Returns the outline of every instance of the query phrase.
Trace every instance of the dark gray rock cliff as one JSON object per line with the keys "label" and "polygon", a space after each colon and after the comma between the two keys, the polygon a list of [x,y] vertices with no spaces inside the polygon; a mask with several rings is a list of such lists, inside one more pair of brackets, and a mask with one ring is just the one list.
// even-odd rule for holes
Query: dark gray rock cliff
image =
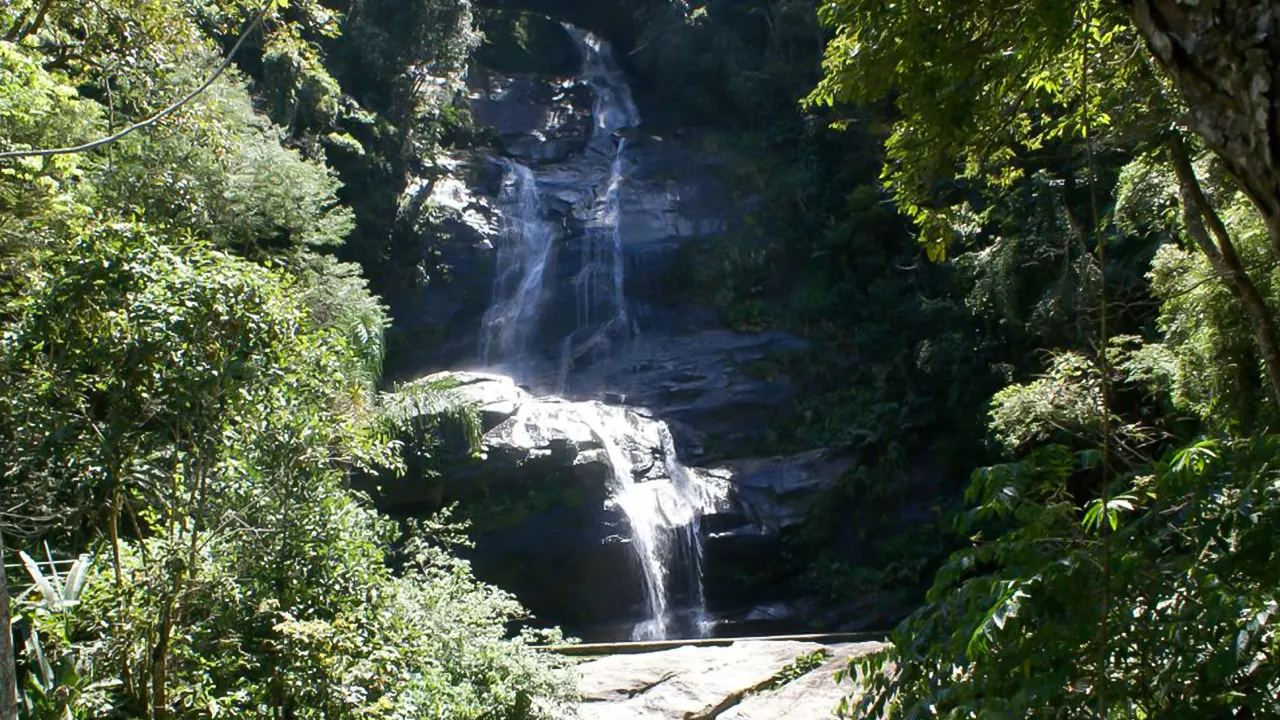
{"label": "dark gray rock cliff", "polygon": [[[790,415],[794,388],[785,375],[757,370],[774,356],[805,346],[784,332],[742,333],[728,329],[710,309],[673,299],[668,286],[682,247],[727,232],[741,222],[744,208],[724,181],[725,159],[703,147],[697,132],[663,134],[627,124],[602,137],[601,79],[550,74],[517,74],[479,67],[470,76],[472,110],[494,145],[457,154],[438,178],[417,188],[416,198],[451,236],[444,261],[454,269],[447,280],[392,300],[397,345],[388,365],[393,378],[414,378],[442,370],[481,367],[486,312],[495,293],[498,255],[513,223],[535,224],[549,244],[527,301],[537,306],[520,335],[529,338],[514,369],[520,380],[488,372],[454,373],[461,394],[480,408],[484,422],[483,454],[449,469],[444,479],[408,478],[385,485],[378,499],[384,509],[411,515],[457,501],[476,522],[473,562],[479,576],[513,592],[544,624],[553,622],[587,638],[614,639],[643,617],[643,577],[633,549],[636,533],[614,498],[619,451],[633,484],[673,484],[686,470],[699,488],[702,588],[672,580],[673,608],[703,601],[710,615],[767,626],[779,596],[743,596],[743,581],[778,556],[782,534],[802,521],[808,504],[834,483],[850,462],[819,452],[790,457],[724,460],[757,449],[771,426]],[[583,322],[584,274],[604,231],[615,232],[626,327],[606,333]],[[534,183],[538,202],[515,207],[519,181]],[[806,604],[789,603],[783,622],[802,625]],[[567,13],[558,16],[591,27],[605,27]],[[611,175],[622,188],[605,187]]]}

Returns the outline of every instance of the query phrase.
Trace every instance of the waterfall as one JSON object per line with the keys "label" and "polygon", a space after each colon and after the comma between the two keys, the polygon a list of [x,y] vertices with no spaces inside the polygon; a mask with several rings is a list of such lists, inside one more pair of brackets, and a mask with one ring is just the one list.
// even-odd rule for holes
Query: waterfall
{"label": "waterfall", "polygon": [[[664,639],[678,631],[671,604],[679,593],[694,614],[693,633],[701,634],[704,605],[701,582],[700,498],[688,471],[679,462],[671,435],[665,423],[657,423],[665,470],[671,482],[635,482],[632,464],[614,440],[634,431],[621,411],[594,404],[595,413],[583,412],[605,450],[612,471],[613,501],[625,516],[631,529],[631,545],[642,573],[646,618],[634,627],[633,640]],[[566,27],[584,55],[583,76],[592,85],[594,129],[588,144],[588,152],[611,157],[608,176],[587,220],[582,267],[575,280],[578,329],[567,338],[562,349],[559,381],[564,389],[575,360],[586,353],[605,353],[614,339],[626,339],[631,332],[624,289],[625,271],[621,229],[621,203],[628,165],[628,130],[639,125],[641,118],[622,70],[617,66],[609,44],[585,31]]]}
{"label": "waterfall", "polygon": [[556,229],[555,225],[545,218],[534,174],[531,169],[508,159],[503,159],[504,175],[499,204],[503,209],[501,241],[497,252],[493,299],[484,316],[481,354],[486,365],[501,363],[517,366],[527,352],[529,341],[536,329],[542,298],[543,278]]}
{"label": "waterfall", "polygon": [[[575,360],[589,353],[597,357],[606,353],[613,341],[630,336],[630,323],[624,289],[625,271],[619,208],[627,175],[628,142],[624,131],[637,126],[641,119],[624,74],[616,63],[608,43],[585,31],[565,26],[585,57],[581,77],[590,84],[593,95],[593,128],[584,157],[572,160],[589,174],[599,172],[600,181],[584,223],[580,268],[573,278],[576,312],[574,329],[564,341],[559,364],[559,386],[562,392]],[[518,373],[529,369],[521,361],[526,359],[530,341],[540,326],[543,280],[556,231],[542,204],[534,170],[507,159],[502,159],[505,173],[498,205],[503,224],[492,301],[484,316],[481,337],[481,360],[488,366],[505,366]]]}
{"label": "waterfall", "polygon": [[627,140],[619,139],[604,195],[598,200],[589,223],[582,270],[574,281],[578,291],[578,328],[598,327],[598,331],[607,335],[627,330],[627,309],[624,294],[624,270],[621,231],[619,220],[620,194],[625,168],[625,151]]}
{"label": "waterfall", "polygon": [[687,508],[688,522],[672,527],[675,536],[671,544],[673,559],[668,565],[684,570],[682,581],[688,595],[688,606],[692,611],[692,630],[695,635],[703,636],[709,624],[706,614],[706,604],[703,586],[703,550],[701,528],[703,500],[699,485],[694,480],[687,467],[680,463],[674,439],[666,423],[659,423],[659,431],[664,463],[678,507]]}
{"label": "waterfall", "polygon": [[701,497],[686,468],[679,463],[670,432],[665,423],[656,423],[666,471],[670,481],[636,482],[633,463],[615,439],[636,433],[625,410],[592,403],[580,403],[581,416],[603,447],[611,470],[612,502],[626,518],[631,530],[630,544],[641,572],[646,617],[633,628],[632,640],[652,640],[669,638],[680,628],[671,603],[679,593],[685,596],[685,609],[693,614],[690,634],[702,635],[705,606],[701,582],[701,545],[698,525],[701,513]]}
{"label": "waterfall", "polygon": [[[678,459],[671,434],[665,423],[645,420],[624,408],[592,402],[572,403],[603,449],[610,471],[610,503],[624,516],[630,530],[629,545],[641,575],[644,615],[633,631],[633,639],[662,639],[678,634],[702,634],[704,605],[701,581],[702,556],[699,526],[702,504],[698,486]],[[608,44],[587,32],[565,26],[584,56],[582,75],[593,91],[593,128],[583,155],[569,160],[575,173],[595,184],[589,207],[581,208],[584,229],[580,267],[572,279],[575,305],[574,329],[562,340],[557,380],[563,393],[576,360],[589,353],[597,357],[608,352],[614,340],[629,338],[632,334],[625,295],[621,204],[628,171],[628,130],[639,125],[640,117],[629,88]],[[504,366],[515,375],[530,375],[536,360],[531,346],[540,326],[546,270],[558,232],[540,195],[536,170],[503,158],[504,175],[498,205],[502,221],[492,298],[483,320],[480,355],[484,364]],[[637,483],[633,458],[622,447],[637,436],[644,436],[650,449],[661,454],[664,477]]]}
{"label": "waterfall", "polygon": [[587,220],[582,266],[574,281],[577,298],[577,328],[562,355],[560,375],[566,378],[576,359],[587,353],[603,354],[615,339],[629,337],[630,325],[624,290],[624,261],[620,221],[620,205],[626,178],[628,140],[624,132],[639,125],[640,116],[624,74],[617,66],[608,43],[591,34],[571,27],[566,27],[585,57],[582,75],[591,85],[594,98],[593,112],[594,126],[587,152],[611,158],[608,175]]}

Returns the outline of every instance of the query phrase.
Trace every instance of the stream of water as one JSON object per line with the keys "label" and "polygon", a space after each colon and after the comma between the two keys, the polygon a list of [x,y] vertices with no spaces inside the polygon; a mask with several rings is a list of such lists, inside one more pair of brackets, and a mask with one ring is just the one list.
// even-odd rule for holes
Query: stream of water
{"label": "stream of water", "polygon": [[607,354],[614,343],[630,336],[630,326],[624,290],[625,271],[620,219],[620,204],[625,184],[628,159],[628,131],[640,124],[641,119],[624,74],[617,65],[609,44],[591,34],[574,28],[567,28],[584,56],[583,78],[590,84],[594,97],[593,112],[594,128],[587,147],[587,155],[611,156],[608,173],[587,220],[582,265],[573,282],[576,290],[577,328],[568,338],[562,350],[559,377],[565,380],[579,359],[587,355],[598,357]]}

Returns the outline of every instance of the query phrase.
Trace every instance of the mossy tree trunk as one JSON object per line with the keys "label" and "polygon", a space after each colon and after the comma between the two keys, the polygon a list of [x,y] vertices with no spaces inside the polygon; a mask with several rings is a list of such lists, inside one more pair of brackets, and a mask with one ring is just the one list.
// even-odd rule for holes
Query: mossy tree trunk
{"label": "mossy tree trunk", "polygon": [[1280,260],[1280,4],[1272,0],[1201,0],[1193,4],[1182,0],[1123,0],[1156,59],[1180,93],[1189,108],[1183,122],[1201,137],[1222,162],[1266,219],[1272,253]]}

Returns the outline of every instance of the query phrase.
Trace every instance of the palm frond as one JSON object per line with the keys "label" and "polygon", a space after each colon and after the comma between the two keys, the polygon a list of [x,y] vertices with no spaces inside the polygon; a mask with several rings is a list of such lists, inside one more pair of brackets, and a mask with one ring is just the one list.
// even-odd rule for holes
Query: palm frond
{"label": "palm frond", "polygon": [[[457,391],[458,382],[450,378],[430,377],[399,385],[392,392],[381,394],[380,417],[390,432],[410,436],[422,444],[452,428],[460,431],[470,452],[479,450],[483,430],[478,409]],[[427,449],[419,446],[418,451]]]}
{"label": "palm frond", "polygon": [[67,575],[63,596],[65,602],[78,602],[87,579],[89,569],[92,564],[92,557],[88,554],[81,554],[73,564]]}

